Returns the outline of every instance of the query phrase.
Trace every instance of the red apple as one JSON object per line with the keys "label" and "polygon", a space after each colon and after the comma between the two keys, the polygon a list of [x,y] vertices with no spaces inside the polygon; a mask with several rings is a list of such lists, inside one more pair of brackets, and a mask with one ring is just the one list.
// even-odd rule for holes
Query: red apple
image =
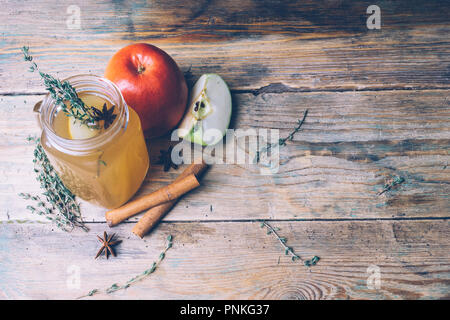
{"label": "red apple", "polygon": [[163,135],[176,126],[181,119],[185,111],[187,100],[187,86],[183,75],[176,63],[166,52],[150,44],[138,43],[122,48],[110,60],[106,69],[105,77],[115,83],[121,91],[128,106],[134,109],[140,117],[145,136],[149,138]]}

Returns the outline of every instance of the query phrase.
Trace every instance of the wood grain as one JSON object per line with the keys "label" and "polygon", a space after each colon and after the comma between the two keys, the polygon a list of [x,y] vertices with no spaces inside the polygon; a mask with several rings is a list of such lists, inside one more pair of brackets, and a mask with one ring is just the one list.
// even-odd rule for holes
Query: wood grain
{"label": "wood grain", "polygon": [[[310,110],[302,131],[296,135],[293,142],[281,150],[280,171],[272,176],[261,175],[256,165],[214,165],[203,178],[201,187],[185,196],[165,219],[170,220],[234,220],[259,218],[270,219],[303,219],[419,217],[448,217],[450,176],[448,167],[450,143],[448,90],[423,90],[417,91],[344,92],[264,94],[233,94],[235,117],[232,124],[236,128],[279,128],[282,136],[286,136],[306,108]],[[0,98],[0,147],[0,159],[2,174],[0,182],[0,220],[15,219],[39,219],[24,210],[28,202],[17,198],[18,192],[39,192],[38,184],[34,181],[31,162],[33,148],[25,138],[39,132],[31,110],[33,104],[42,96],[5,96]],[[138,196],[149,193],[173,181],[181,170],[163,172],[161,165],[152,165]],[[156,164],[160,149],[167,149],[168,137],[149,142],[151,163]],[[383,196],[377,196],[390,176],[402,176],[407,181]],[[88,221],[104,221],[104,210],[86,205],[83,214]]]}
{"label": "wood grain", "polygon": [[[132,287],[107,297],[113,299],[186,299],[430,299],[449,298],[450,282],[450,270],[449,243],[441,240],[449,238],[449,220],[403,221],[313,222],[270,222],[273,226],[281,228],[280,234],[286,236],[289,244],[301,257],[309,258],[316,254],[322,258],[317,265],[309,269],[285,256],[279,242],[256,222],[190,223],[163,223],[145,242],[132,235],[125,225],[115,230],[123,241],[117,248],[118,258],[93,260],[99,244],[94,234],[101,234],[107,227],[103,224],[90,224],[91,230],[87,236],[83,231],[68,235],[41,224],[0,224],[1,243],[0,250],[0,298],[28,298],[51,299],[75,298],[95,288],[105,289],[115,282],[121,284],[148,268],[161,252],[168,234],[174,235],[174,247],[167,252],[166,258],[154,274]],[[371,265],[379,266],[381,274],[381,288],[368,289],[366,282],[369,276],[367,269]],[[66,285],[77,268],[80,275],[80,289],[72,289]],[[106,298],[104,294],[92,298]],[[48,245],[48,239],[52,239],[52,246]]]}
{"label": "wood grain", "polygon": [[10,9],[0,11],[0,21],[9,21],[0,34],[0,94],[42,92],[42,85],[37,76],[26,72],[28,66],[21,62],[20,47],[29,44],[32,53],[43,70],[63,78],[73,74],[90,73],[102,75],[109,58],[121,47],[137,42],[150,42],[162,48],[172,55],[184,71],[190,70],[190,84],[204,73],[213,72],[221,74],[233,90],[264,90],[268,91],[291,90],[352,90],[394,88],[449,88],[450,45],[447,35],[450,31],[447,21],[448,3],[439,1],[415,2],[413,6],[409,1],[382,2],[382,30],[368,30],[366,26],[366,9],[371,3],[348,1],[330,1],[320,4],[314,1],[281,2],[265,1],[214,2],[182,4],[173,1],[165,2],[128,1],[80,2],[82,30],[68,29],[66,9],[71,3],[48,1],[15,3]]}

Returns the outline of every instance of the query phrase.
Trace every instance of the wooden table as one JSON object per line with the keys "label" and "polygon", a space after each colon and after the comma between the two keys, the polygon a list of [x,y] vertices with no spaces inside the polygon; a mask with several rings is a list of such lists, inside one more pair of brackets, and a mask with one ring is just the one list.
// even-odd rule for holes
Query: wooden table
{"label": "wooden table", "polygon": [[[449,3],[444,1],[380,1],[381,30],[369,30],[366,25],[368,1],[249,1],[75,1],[80,9],[81,29],[67,28],[69,1],[17,1],[1,0],[0,20],[0,299],[30,298],[35,299],[75,298],[95,288],[103,289],[115,283],[123,283],[148,268],[161,252],[168,234],[174,235],[174,245],[155,273],[132,287],[109,295],[99,294],[91,298],[128,299],[134,298],[157,299],[450,299],[449,186],[450,113],[449,108],[450,44]],[[231,87],[234,106],[233,128],[272,128],[281,130],[281,136],[288,135],[306,108],[310,111],[302,130],[281,151],[281,170],[273,176],[263,176],[251,165],[215,165],[207,172],[201,187],[183,198],[155,231],[142,240],[132,234],[131,229],[137,217],[111,230],[104,223],[104,210],[83,204],[83,215],[91,231],[65,233],[25,209],[28,202],[17,197],[18,192],[40,192],[32,168],[33,145],[26,141],[27,136],[40,133],[31,108],[46,92],[37,75],[29,73],[20,53],[20,46],[28,45],[42,69],[61,78],[80,73],[103,74],[106,64],[115,51],[136,41],[152,43],[167,51],[187,74],[190,86],[203,73],[218,72]],[[306,259],[316,255],[321,258],[316,266],[307,269],[301,262],[292,262],[273,235],[268,235],[257,220],[265,220],[279,231],[296,253]],[[124,241],[118,248],[118,258],[93,260],[99,245],[96,236],[106,230],[116,232]],[[146,194],[172,181],[180,171],[163,172],[161,165],[153,165],[138,195]],[[148,142],[153,164],[168,137]],[[403,177],[405,182],[378,196],[389,177]],[[379,270],[380,285],[372,281]]]}

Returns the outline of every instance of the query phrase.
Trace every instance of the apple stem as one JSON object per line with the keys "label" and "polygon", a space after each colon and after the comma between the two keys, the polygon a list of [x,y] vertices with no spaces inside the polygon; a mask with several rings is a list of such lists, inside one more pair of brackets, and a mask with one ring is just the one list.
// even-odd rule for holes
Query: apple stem
{"label": "apple stem", "polygon": [[143,65],[139,65],[138,68],[138,74],[142,74],[145,70],[145,67]]}

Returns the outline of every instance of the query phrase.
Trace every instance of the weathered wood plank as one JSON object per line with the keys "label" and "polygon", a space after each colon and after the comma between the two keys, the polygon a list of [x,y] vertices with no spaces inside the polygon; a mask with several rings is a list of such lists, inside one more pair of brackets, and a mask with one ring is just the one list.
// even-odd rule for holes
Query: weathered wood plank
{"label": "weathered wood plank", "polygon": [[[108,2],[80,2],[82,30],[75,30],[66,28],[68,2],[39,1],[18,3],[5,2],[6,10],[0,11],[0,21],[8,21],[8,25],[2,26],[0,36],[0,93],[42,92],[42,86],[36,76],[26,72],[27,66],[21,62],[20,46],[30,45],[42,69],[62,77],[82,73],[103,74],[107,62],[116,50],[132,42],[146,41],[159,46],[174,57],[184,71],[190,68],[193,82],[201,73],[214,72],[221,74],[234,90],[257,90],[270,84],[280,83],[292,90],[349,90],[391,88],[424,88],[449,87],[448,75],[450,51],[448,17],[448,3],[439,1],[418,2],[412,5],[407,1],[381,3],[383,25],[381,30],[367,30],[366,25],[366,7],[372,3],[348,1],[333,1],[325,4],[314,1],[282,2],[257,2],[247,1],[200,4],[196,3],[182,4],[176,1],[166,3],[138,1]],[[268,89],[278,91],[280,85]]]}
{"label": "weathered wood plank", "polygon": [[[336,92],[267,94],[234,94],[235,115],[234,128],[275,128],[281,130],[281,136],[286,136],[304,109],[309,107],[309,114],[303,129],[287,147],[281,149],[280,171],[272,176],[261,176],[258,167],[250,165],[217,165],[210,169],[204,178],[202,187],[186,196],[172,211],[166,220],[209,220],[271,218],[281,219],[304,218],[332,218],[447,217],[449,205],[448,197],[450,176],[448,168],[450,143],[448,91],[442,90],[424,91]],[[32,146],[26,142],[26,136],[39,133],[31,108],[42,96],[7,96],[0,98],[0,220],[37,218],[24,210],[27,203],[17,198],[17,192],[39,192],[32,170]],[[151,169],[139,194],[146,194],[172,181],[177,175],[178,171],[163,172],[161,166],[155,165]],[[400,187],[382,196],[377,195],[390,175],[399,175],[407,180]],[[167,148],[169,137],[149,142],[151,162],[156,163],[160,149]],[[83,212],[87,220],[104,221],[102,209],[87,207]]]}
{"label": "weathered wood plank", "polygon": [[[271,222],[272,226],[281,227],[280,234],[287,237],[288,243],[301,257],[309,258],[316,254],[321,257],[320,263],[308,270],[299,262],[292,262],[284,253],[278,241],[256,223],[229,222],[219,223],[164,223],[145,241],[133,236],[128,229],[129,225],[123,225],[115,230],[124,241],[117,247],[118,258],[93,260],[99,244],[95,236],[107,228],[104,224],[91,224],[91,231],[87,234],[83,232],[68,234],[51,230],[47,224],[0,224],[0,298],[72,299],[86,293],[95,288],[105,289],[116,282],[120,284],[147,269],[160,253],[168,234],[174,235],[174,245],[157,271],[148,278],[124,291],[120,291],[109,296],[100,295],[93,298],[128,299],[132,298],[159,299],[353,299],[424,299],[449,298],[450,282],[450,270],[449,243],[442,240],[450,238],[449,220],[403,221],[313,222]],[[380,267],[380,288],[368,289],[367,284],[369,266]],[[80,289],[68,287],[67,282],[78,269],[80,276]]]}
{"label": "weathered wood plank", "polygon": [[[217,2],[211,1],[180,2],[176,0],[154,1],[95,1],[82,0],[76,3],[80,7],[81,30],[92,37],[112,39],[124,39],[138,41],[144,37],[161,38],[181,38],[186,42],[209,36],[222,36],[228,39],[269,34],[308,34],[317,36],[331,32],[340,35],[345,34],[349,35],[366,31],[367,8],[371,3],[367,1],[330,1],[318,2],[313,0],[281,2],[270,0],[254,2],[250,0]],[[7,10],[2,11],[2,17],[9,17],[11,22],[8,26],[8,31],[23,37],[25,32],[35,27],[34,32],[41,36],[53,35],[55,37],[80,36],[77,31],[70,32],[66,25],[66,21],[70,15],[67,11],[68,6],[74,4],[69,1],[35,0],[19,3],[2,0]],[[413,6],[409,0],[385,1],[377,4],[381,7],[383,29],[402,28],[420,25],[432,25],[448,22],[447,12],[450,4],[438,0],[416,1]],[[26,25],[29,29],[21,29]]]}

